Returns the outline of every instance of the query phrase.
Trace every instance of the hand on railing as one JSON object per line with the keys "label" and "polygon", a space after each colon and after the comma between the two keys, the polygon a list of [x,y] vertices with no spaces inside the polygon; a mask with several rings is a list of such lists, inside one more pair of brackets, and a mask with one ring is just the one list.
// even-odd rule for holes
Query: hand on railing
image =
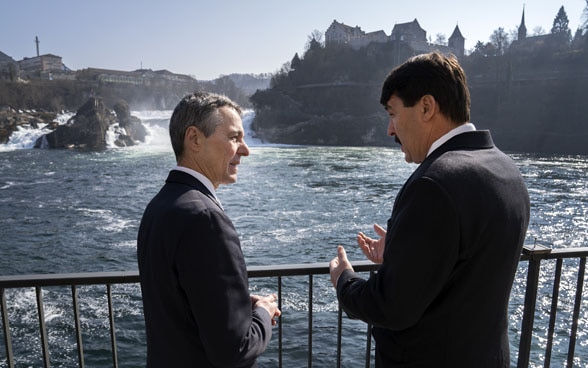
{"label": "hand on railing", "polygon": [[374,229],[376,233],[380,236],[380,239],[373,239],[367,236],[363,233],[359,231],[357,238],[357,242],[360,248],[366,257],[373,262],[379,264],[383,262],[383,257],[385,245],[386,230],[377,224],[374,224]]}
{"label": "hand on railing", "polygon": [[330,275],[332,284],[336,289],[338,279],[343,272],[348,269],[353,271],[353,268],[347,257],[346,252],[343,246],[338,246],[337,251],[337,257],[332,260],[329,264]]}
{"label": "hand on railing", "polygon": [[258,307],[265,309],[269,314],[272,320],[272,325],[277,325],[277,318],[281,316],[281,311],[279,310],[276,302],[277,298],[277,294],[271,294],[265,297],[257,295],[252,294],[250,296],[252,303],[253,310]]}

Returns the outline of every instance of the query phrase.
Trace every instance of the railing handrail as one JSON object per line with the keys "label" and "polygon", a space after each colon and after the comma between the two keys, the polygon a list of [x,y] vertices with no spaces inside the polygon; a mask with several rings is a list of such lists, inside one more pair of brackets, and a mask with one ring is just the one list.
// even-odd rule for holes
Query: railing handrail
{"label": "railing handrail", "polygon": [[[117,271],[70,273],[8,275],[0,276],[0,288],[14,288],[44,286],[62,286],[119,283],[134,283],[139,282],[139,274],[137,269],[132,271]],[[329,265],[327,261],[317,263],[261,265],[247,267],[249,278],[267,277],[329,274]],[[532,246],[526,246],[520,261],[527,261],[531,259],[579,258],[588,256],[588,247],[582,247],[550,249],[546,252],[544,247],[534,250]],[[367,272],[376,270],[380,265],[367,261],[351,261],[352,265],[357,272]]]}
{"label": "railing handrail", "polygon": [[[117,271],[95,272],[69,273],[43,274],[31,274],[0,276],[0,288],[16,288],[58,286],[108,284],[139,283],[139,273],[136,269],[132,271]],[[288,276],[300,276],[324,274],[329,274],[329,265],[326,261],[321,263],[293,264],[254,266],[247,266],[248,278]],[[377,269],[380,265],[367,261],[356,261],[351,264],[357,272],[368,272]]]}
{"label": "railing handrail", "polygon": [[521,256],[521,260],[527,261],[531,259],[541,259],[545,260],[549,259],[570,258],[579,258],[588,256],[588,247],[557,248],[553,249],[552,248],[538,247],[534,250],[532,246],[526,246],[523,250],[523,254]]}

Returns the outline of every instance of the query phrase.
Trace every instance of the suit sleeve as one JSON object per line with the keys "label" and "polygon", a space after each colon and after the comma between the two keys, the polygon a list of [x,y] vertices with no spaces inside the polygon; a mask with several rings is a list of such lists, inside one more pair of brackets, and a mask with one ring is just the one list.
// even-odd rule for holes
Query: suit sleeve
{"label": "suit sleeve", "polygon": [[186,299],[195,321],[208,358],[216,367],[235,367],[251,365],[254,360],[264,352],[271,337],[271,317],[264,308],[253,310],[249,292],[246,268],[238,236],[231,222],[223,212],[208,209],[191,217],[191,223],[185,227],[176,256],[177,271],[181,286],[186,295]]}
{"label": "suit sleeve", "polygon": [[388,223],[384,261],[378,272],[367,280],[350,271],[343,272],[337,283],[337,295],[343,309],[351,316],[372,324],[395,330],[403,330],[416,324],[426,310],[446,284],[457,261],[459,252],[459,223],[456,209],[452,201],[443,188],[429,179],[422,178],[417,180],[404,190]]}

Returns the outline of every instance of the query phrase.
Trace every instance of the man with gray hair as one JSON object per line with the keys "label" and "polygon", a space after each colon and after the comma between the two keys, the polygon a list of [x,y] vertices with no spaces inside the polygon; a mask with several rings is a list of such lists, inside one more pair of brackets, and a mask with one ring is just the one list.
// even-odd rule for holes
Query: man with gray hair
{"label": "man with gray hair", "polygon": [[164,186],[148,205],[143,216],[138,235],[138,261],[147,335],[147,367],[257,367],[257,358],[265,351],[272,334],[272,326],[281,313],[276,304],[276,295],[262,296],[250,295],[246,267],[237,232],[225,213],[215,192],[219,185],[236,182],[241,157],[249,155],[249,148],[245,142],[240,107],[227,97],[205,92],[197,92],[183,98],[173,112],[169,127],[171,142],[178,164],[169,174]]}

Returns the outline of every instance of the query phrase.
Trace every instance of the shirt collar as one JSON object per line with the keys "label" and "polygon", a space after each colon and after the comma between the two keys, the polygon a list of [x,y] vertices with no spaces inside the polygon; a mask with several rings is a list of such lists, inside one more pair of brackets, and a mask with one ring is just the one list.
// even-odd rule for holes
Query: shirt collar
{"label": "shirt collar", "polygon": [[475,131],[476,127],[471,123],[465,123],[451,130],[444,135],[437,139],[431,146],[428,151],[427,156],[428,156],[435,150],[443,144],[455,136],[466,132]]}
{"label": "shirt collar", "polygon": [[200,173],[192,169],[182,166],[177,166],[172,169],[184,172],[191,175],[201,182],[210,192],[219,204],[221,204],[222,209],[222,205],[216,194],[214,187],[212,183],[207,177]]}

